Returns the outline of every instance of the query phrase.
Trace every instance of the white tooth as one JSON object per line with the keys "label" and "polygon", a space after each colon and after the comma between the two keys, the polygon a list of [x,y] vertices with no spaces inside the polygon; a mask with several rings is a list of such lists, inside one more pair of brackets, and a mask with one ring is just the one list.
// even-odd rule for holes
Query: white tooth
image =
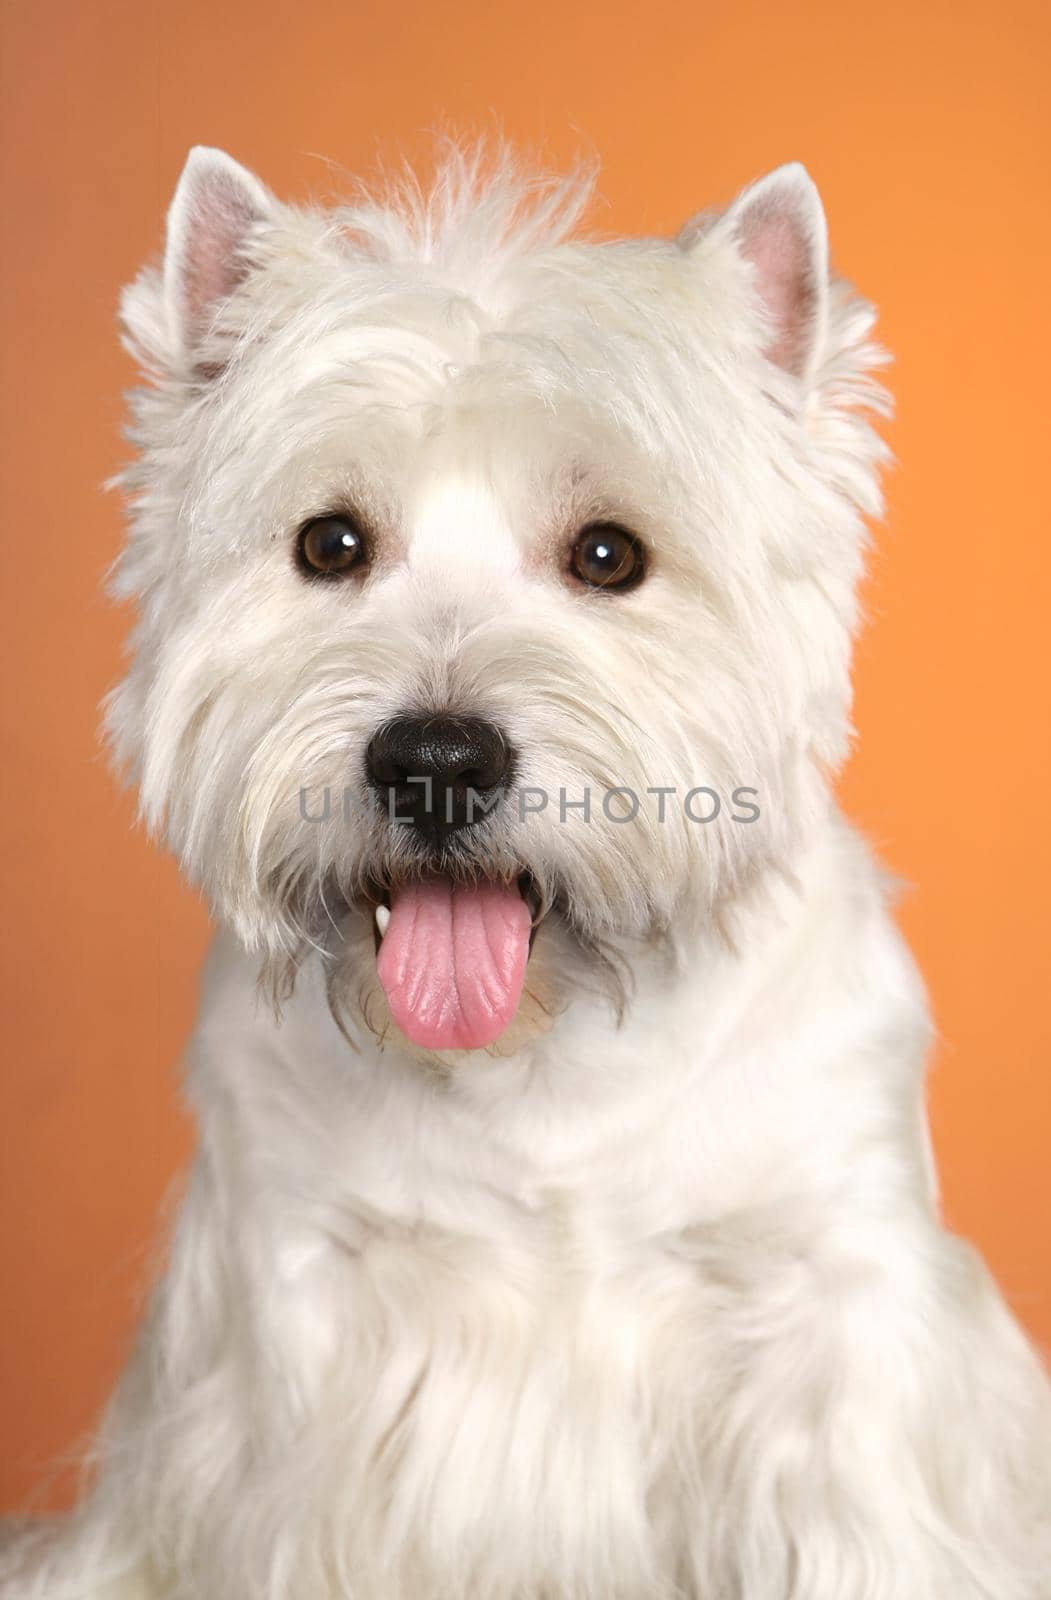
{"label": "white tooth", "polygon": [[375,907],[375,919],[381,938],[385,933],[389,924],[391,913],[389,907],[380,904]]}

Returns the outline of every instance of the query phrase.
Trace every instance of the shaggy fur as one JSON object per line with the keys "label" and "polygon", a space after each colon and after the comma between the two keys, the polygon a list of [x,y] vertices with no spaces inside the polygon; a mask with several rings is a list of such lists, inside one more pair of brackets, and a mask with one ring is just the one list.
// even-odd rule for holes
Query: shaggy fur
{"label": "shaggy fur", "polygon": [[[409,182],[328,213],[284,206],[226,157],[193,153],[170,215],[167,260],[126,292],[123,326],[148,380],[132,399],[131,536],[115,584],[140,607],[131,664],[107,711],[117,758],[137,776],[145,816],[207,895],[218,922],[188,1074],[201,1139],[160,1287],[99,1439],[97,1481],[72,1519],[20,1535],[0,1560],[3,1600],[1039,1600],[1051,1595],[1051,1404],[1044,1375],[978,1258],[940,1228],[923,1108],[927,1005],[869,852],[835,811],[829,784],[848,747],[854,597],[883,448],[864,413],[882,408],[870,309],[827,272],[823,212],[805,172],[787,167],[671,241],[582,242],[577,233],[590,182],[524,179],[509,162],[452,152],[429,193]],[[537,815],[504,804],[442,863],[451,876],[532,877],[539,925],[518,1017],[491,1050],[428,1055],[397,1032],[376,979],[372,896],[421,870],[420,844],[366,799],[362,753],[376,727],[409,707],[485,716],[505,727],[519,754],[518,781],[551,797]],[[630,527],[650,552],[647,581],[624,595],[574,587],[565,558],[576,529],[595,520]],[[362,582],[307,583],[291,556],[302,523],[344,505],[369,527],[373,563]],[[694,786],[757,792],[758,819],[690,822],[680,798]],[[347,792],[355,804],[322,826],[298,802]],[[613,786],[647,797],[630,824],[598,804]]]}

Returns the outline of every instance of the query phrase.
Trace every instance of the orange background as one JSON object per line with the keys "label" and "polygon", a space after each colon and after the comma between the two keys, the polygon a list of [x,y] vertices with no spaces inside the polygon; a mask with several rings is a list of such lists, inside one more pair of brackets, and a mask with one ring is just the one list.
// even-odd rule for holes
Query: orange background
{"label": "orange background", "polygon": [[1051,1097],[1048,1086],[1049,739],[1048,269],[1051,258],[1051,10],[1044,1],[654,0],[642,5],[492,0],[303,0],[4,0],[0,106],[3,177],[3,456],[5,884],[0,916],[6,976],[6,1062],[0,1083],[0,1507],[68,1498],[72,1473],[43,1477],[88,1431],[126,1350],[165,1192],[192,1138],[178,1105],[176,1060],[190,1021],[207,922],[170,863],[147,845],[97,753],[96,704],[117,673],[127,620],[99,597],[100,576],[120,543],[120,507],[99,486],[122,460],[120,392],[132,376],[113,329],[116,291],[160,244],[163,214],[189,144],[220,144],[289,196],[330,193],[336,180],[319,155],[359,172],[398,150],[425,157],[428,128],[503,128],[562,164],[583,147],[603,158],[604,231],[666,230],[786,158],[803,159],[826,198],[836,261],[879,303],[898,404],[888,516],[868,589],[871,623],[859,647],[857,719],[862,745],[844,781],[845,802],[913,890],[900,913],[931,987],[942,1040],[934,1064],[931,1107],[950,1221],[979,1243],[1033,1334],[1051,1340]]}

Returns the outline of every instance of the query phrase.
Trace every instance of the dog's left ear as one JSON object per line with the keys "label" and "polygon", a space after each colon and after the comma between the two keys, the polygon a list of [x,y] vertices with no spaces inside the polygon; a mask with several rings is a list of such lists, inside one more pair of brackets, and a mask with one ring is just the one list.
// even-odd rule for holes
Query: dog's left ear
{"label": "dog's left ear", "polygon": [[697,234],[688,227],[681,240],[688,249],[702,243],[717,247],[729,239],[749,267],[768,329],[764,352],[773,363],[804,381],[811,377],[821,358],[826,333],[829,271],[826,221],[817,188],[802,164],[790,162],[744,189],[726,212]]}

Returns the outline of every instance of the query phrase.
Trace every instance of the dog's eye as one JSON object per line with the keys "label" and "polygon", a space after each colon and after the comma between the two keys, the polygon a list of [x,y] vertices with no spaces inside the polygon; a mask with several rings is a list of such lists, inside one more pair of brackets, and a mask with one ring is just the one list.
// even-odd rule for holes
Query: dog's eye
{"label": "dog's eye", "polygon": [[298,558],[301,569],[309,576],[341,577],[364,566],[366,555],[365,539],[352,520],[343,515],[330,515],[311,519],[300,531],[298,543]]}
{"label": "dog's eye", "polygon": [[632,587],[642,580],[645,567],[643,546],[636,536],[613,524],[593,524],[583,529],[576,538],[571,552],[571,567],[574,575],[591,587],[622,590]]}

